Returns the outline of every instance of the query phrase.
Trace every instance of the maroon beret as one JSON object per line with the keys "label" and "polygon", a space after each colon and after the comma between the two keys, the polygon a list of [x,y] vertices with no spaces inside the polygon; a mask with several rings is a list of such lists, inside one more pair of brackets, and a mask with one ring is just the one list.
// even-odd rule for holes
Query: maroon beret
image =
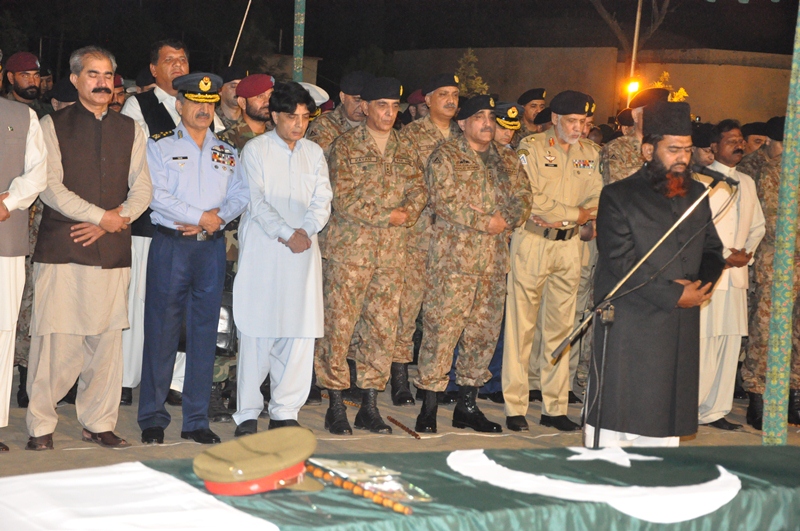
{"label": "maroon beret", "polygon": [[409,95],[408,100],[407,99],[408,104],[415,105],[420,104],[425,102],[425,98],[422,93],[422,89],[417,89]]}
{"label": "maroon beret", "polygon": [[11,72],[34,71],[40,71],[40,64],[36,56],[29,52],[17,52],[8,58],[5,66],[6,70]]}
{"label": "maroon beret", "polygon": [[265,92],[274,87],[275,82],[272,76],[265,74],[253,74],[246,77],[239,82],[236,89],[236,96],[247,98],[254,97]]}
{"label": "maroon beret", "polygon": [[117,74],[115,74],[114,79],[114,87],[116,88],[123,87],[124,85],[124,81],[121,75]]}

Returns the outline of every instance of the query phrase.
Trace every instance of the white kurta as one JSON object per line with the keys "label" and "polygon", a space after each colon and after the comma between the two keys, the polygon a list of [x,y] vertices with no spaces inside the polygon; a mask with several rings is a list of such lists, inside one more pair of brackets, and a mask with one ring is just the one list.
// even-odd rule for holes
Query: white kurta
{"label": "white kurta", "polygon": [[[299,140],[292,151],[274,130],[248,141],[243,151],[241,161],[250,189],[250,202],[239,226],[239,267],[233,289],[233,306],[236,325],[244,334],[254,337],[287,338],[318,338],[324,335],[321,255],[316,235],[326,224],[330,215],[332,195],[327,166],[322,150],[316,143],[303,139]],[[298,228],[304,229],[312,241],[311,248],[299,254],[294,253],[277,238],[288,240]]]}

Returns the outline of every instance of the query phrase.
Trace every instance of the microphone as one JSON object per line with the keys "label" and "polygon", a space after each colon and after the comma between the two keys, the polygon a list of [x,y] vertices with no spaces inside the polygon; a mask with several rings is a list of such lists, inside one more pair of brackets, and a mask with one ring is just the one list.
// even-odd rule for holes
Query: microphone
{"label": "microphone", "polygon": [[739,182],[731,178],[726,176],[720,172],[711,169],[705,166],[698,165],[694,165],[690,168],[692,172],[702,174],[712,178],[715,184],[719,182],[724,182],[733,187],[739,187]]}

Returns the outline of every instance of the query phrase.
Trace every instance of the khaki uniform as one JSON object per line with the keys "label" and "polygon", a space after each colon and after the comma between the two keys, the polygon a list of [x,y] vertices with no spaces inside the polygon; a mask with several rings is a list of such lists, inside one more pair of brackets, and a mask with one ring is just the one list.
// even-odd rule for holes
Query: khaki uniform
{"label": "khaki uniform", "polygon": [[641,143],[637,138],[634,131],[632,129],[628,134],[613,140],[605,145],[600,152],[600,170],[602,173],[603,184],[609,184],[621,180],[630,176],[641,168],[645,162],[645,160],[641,153]]}
{"label": "khaki uniform", "polygon": [[[399,363],[408,363],[413,361],[414,348],[413,337],[416,330],[416,321],[422,306],[426,282],[426,262],[432,229],[431,225],[433,213],[432,207],[428,204],[415,224],[408,229],[406,266],[400,302],[399,321],[393,361]],[[401,140],[416,154],[420,167],[424,168],[432,151],[447,140],[436,125],[432,122],[430,115],[406,125],[400,133]],[[461,135],[461,131],[456,122],[451,120],[449,138],[453,139]]]}
{"label": "khaki uniform", "polygon": [[[325,336],[317,341],[315,347],[315,369],[319,385],[326,389],[341,390],[351,387],[346,359],[352,335],[359,319],[360,340],[355,349],[358,388],[383,390],[389,377],[398,318],[399,302],[405,264],[407,228],[416,222],[427,200],[421,168],[417,164],[415,154],[400,141],[398,132],[392,130],[382,155],[365,124],[338,137],[331,149],[329,156],[330,179],[333,190],[333,212],[323,247],[323,285]],[[405,226],[389,226],[390,212],[404,206],[410,214]]]}
{"label": "khaki uniform", "polygon": [[[427,263],[427,288],[424,299],[423,338],[419,358],[419,372],[414,384],[418,388],[440,392],[446,390],[454,349],[458,344],[459,354],[456,366],[456,383],[461,386],[480,387],[491,377],[488,367],[498,340],[503,314],[504,280],[509,267],[508,231],[495,235],[488,234],[488,227],[492,213],[498,212],[511,227],[516,227],[529,216],[531,197],[530,187],[513,150],[491,143],[486,164],[469,145],[465,137],[461,136],[443,143],[430,155],[426,168],[426,177],[435,218]],[[482,209],[486,214],[479,213],[471,207]]]}
{"label": "khaki uniform", "polygon": [[332,144],[339,136],[353,128],[344,113],[344,107],[341,105],[331,112],[321,115],[310,124],[306,133],[306,138],[315,142],[322,148],[326,159],[330,162],[329,156]]}
{"label": "khaki uniform", "polygon": [[[776,241],[776,230],[781,169],[781,156],[769,160],[762,154],[763,160],[758,175],[750,174],[756,182],[757,190],[766,222],[766,233],[754,257],[754,268],[756,283],[754,302],[755,310],[751,313],[749,327],[749,338],[744,362],[741,370],[742,384],[745,391],[761,394],[765,392],[766,370],[769,346],[769,333],[772,304],[773,264]],[[798,226],[795,253],[794,284],[794,307],[792,321],[792,351],[789,384],[790,389],[800,389],[800,297],[800,266],[800,228]],[[740,164],[736,170],[743,172],[748,171]]]}
{"label": "khaki uniform", "polygon": [[511,272],[508,277],[508,289],[502,381],[506,416],[526,415],[528,405],[528,371],[537,320],[542,318],[539,363],[543,402],[543,413],[553,416],[565,415],[567,411],[569,384],[569,351],[565,352],[554,366],[549,356],[570,332],[575,317],[576,299],[581,273],[583,243],[579,240],[576,224],[579,214],[578,206],[586,208],[596,207],[602,186],[599,168],[599,153],[590,144],[580,140],[564,153],[552,130],[526,138],[520,145],[518,154],[530,181],[533,194],[532,213],[549,223],[570,221],[564,230],[576,229],[569,239],[558,241],[542,236],[543,230],[530,222],[515,231],[511,241]]}

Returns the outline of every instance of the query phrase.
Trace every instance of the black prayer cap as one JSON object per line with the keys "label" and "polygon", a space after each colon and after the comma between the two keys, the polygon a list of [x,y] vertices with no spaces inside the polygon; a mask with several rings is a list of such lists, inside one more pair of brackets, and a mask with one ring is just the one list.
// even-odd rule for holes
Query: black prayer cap
{"label": "black prayer cap", "polygon": [[765,125],[765,135],[772,140],[782,142],[783,140],[785,125],[785,116],[776,116],[768,120]]}
{"label": "black prayer cap", "polygon": [[745,124],[741,127],[741,133],[745,139],[749,136],[754,135],[767,136],[766,127],[766,122],[753,122]]}
{"label": "black prayer cap", "polygon": [[559,115],[582,114],[588,114],[591,108],[590,97],[586,94],[577,91],[567,90],[556,95],[552,100],[550,106],[552,112]]}
{"label": "black prayer cap", "polygon": [[225,84],[235,80],[241,80],[248,76],[247,70],[239,66],[229,66],[221,71],[220,76]]}
{"label": "black prayer cap", "polygon": [[691,136],[692,132],[692,126],[690,108],[689,104],[685,102],[676,102],[658,101],[650,105],[645,106],[643,113],[643,136],[654,135]]}
{"label": "black prayer cap", "polygon": [[45,96],[47,101],[54,99],[62,103],[75,102],[78,98],[78,94],[77,90],[68,77],[64,77],[57,82],[56,82],[52,90],[49,91]]}
{"label": "black prayer cap", "polygon": [[518,97],[517,103],[524,106],[531,101],[536,100],[544,100],[546,96],[546,90],[543,88],[534,88],[529,90],[528,90]]}
{"label": "black prayer cap", "polygon": [[632,108],[626,108],[619,112],[616,117],[616,122],[621,126],[631,127],[635,125],[632,115]]}
{"label": "black prayer cap", "polygon": [[550,107],[547,107],[537,114],[533,121],[534,125],[541,125],[549,123],[552,121],[552,112]]}
{"label": "black prayer cap", "polygon": [[353,96],[360,96],[366,82],[375,76],[364,71],[355,71],[345,75],[340,82],[340,90],[345,94]]}
{"label": "black prayer cap", "polygon": [[658,102],[667,102],[670,94],[668,90],[663,88],[648,88],[638,92],[631,100],[629,105],[631,109],[642,107]]}
{"label": "black prayer cap", "polygon": [[423,95],[426,95],[442,87],[458,87],[459,79],[455,74],[443,73],[435,76],[428,80],[421,88]]}
{"label": "black prayer cap", "polygon": [[382,99],[399,100],[403,93],[403,88],[401,82],[395,78],[385,77],[379,78],[371,78],[365,82],[360,94],[362,100],[371,101]]}
{"label": "black prayer cap", "polygon": [[494,112],[496,108],[494,100],[490,95],[476,95],[469,99],[462,105],[458,114],[455,120],[465,120],[477,113],[477,112],[488,109]]}
{"label": "black prayer cap", "polygon": [[698,124],[693,124],[692,139],[694,147],[701,148],[709,148],[711,144],[711,139],[714,125],[710,123],[702,123]]}

